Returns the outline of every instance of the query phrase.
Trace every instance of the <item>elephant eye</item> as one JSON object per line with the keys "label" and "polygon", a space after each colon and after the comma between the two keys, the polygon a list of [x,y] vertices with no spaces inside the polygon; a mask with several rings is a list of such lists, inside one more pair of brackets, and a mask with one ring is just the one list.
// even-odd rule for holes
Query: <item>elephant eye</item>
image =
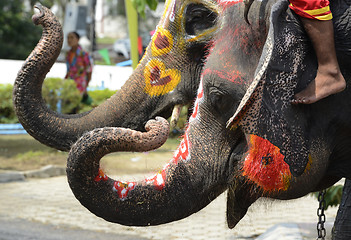
{"label": "elephant eye", "polygon": [[195,35],[205,30],[214,26],[216,22],[217,16],[217,14],[203,5],[201,4],[189,4],[187,7],[185,15],[185,30],[187,34],[191,35]]}
{"label": "elephant eye", "polygon": [[214,107],[214,108],[217,112],[222,113],[226,111],[226,107],[227,108],[230,101],[226,101],[226,97],[225,94],[224,94],[217,89],[212,89],[211,91],[210,89],[209,99],[211,103],[212,107]]}

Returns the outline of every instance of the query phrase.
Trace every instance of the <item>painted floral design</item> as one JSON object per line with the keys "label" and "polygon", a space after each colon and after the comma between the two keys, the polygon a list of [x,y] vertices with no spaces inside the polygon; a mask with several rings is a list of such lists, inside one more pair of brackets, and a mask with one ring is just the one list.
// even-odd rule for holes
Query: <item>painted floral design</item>
{"label": "painted floral design", "polygon": [[136,182],[129,182],[115,181],[113,188],[113,190],[117,192],[120,199],[123,200],[127,198],[128,193],[134,189],[136,185]]}
{"label": "painted floral design", "polygon": [[145,180],[147,184],[152,184],[157,190],[161,190],[165,187],[165,183],[166,175],[165,169],[161,170],[163,171],[160,171],[153,176],[150,177]]}
{"label": "painted floral design", "polygon": [[243,175],[247,177],[250,180],[254,182],[259,186],[265,191],[283,190],[287,190],[289,186],[291,177],[291,173],[288,164],[284,160],[284,155],[280,154],[280,149],[265,139],[255,135],[249,135],[249,150],[245,159],[243,167]]}
{"label": "painted floral design", "polygon": [[109,180],[108,179],[108,176],[104,173],[102,169],[99,169],[99,173],[98,176],[96,176],[94,180],[96,181],[94,182],[98,182],[102,180],[105,181]]}

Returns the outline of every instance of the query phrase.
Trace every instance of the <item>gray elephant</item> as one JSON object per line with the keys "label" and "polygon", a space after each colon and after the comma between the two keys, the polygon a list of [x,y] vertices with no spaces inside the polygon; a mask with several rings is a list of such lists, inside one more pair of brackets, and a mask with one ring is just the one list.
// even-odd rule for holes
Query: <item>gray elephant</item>
{"label": "gray elephant", "polygon": [[196,90],[199,83],[200,73],[203,66],[206,53],[211,44],[211,40],[217,28],[217,17],[219,9],[216,1],[208,0],[195,1],[191,0],[168,0],[162,17],[143,58],[122,89],[105,102],[89,112],[73,115],[61,115],[47,108],[41,94],[41,89],[45,76],[55,61],[61,49],[62,43],[62,30],[58,21],[52,13],[44,7],[38,6],[40,13],[33,17],[34,23],[44,25],[43,36],[36,47],[27,59],[19,72],[14,85],[13,100],[16,113],[21,123],[28,133],[45,145],[61,150],[68,151],[73,143],[84,133],[98,127],[112,126],[125,127],[142,130],[147,120],[156,116],[169,117],[175,105],[186,105],[192,103],[196,96]]}
{"label": "gray elephant", "polygon": [[[289,10],[287,0],[272,1],[254,2],[248,14],[250,25],[243,19],[244,5],[233,1],[223,1],[226,5],[221,20],[221,27],[215,38],[215,43],[211,49],[202,74],[194,109],[183,139],[170,162],[161,171],[150,177],[138,182],[125,182],[109,178],[99,166],[100,158],[111,151],[141,151],[157,148],[167,137],[167,125],[163,119],[152,120],[147,127],[148,132],[144,133],[118,128],[101,128],[83,135],[73,146],[69,154],[67,172],[69,184],[76,198],[94,214],[109,221],[126,225],[143,226],[162,224],[184,218],[202,209],[220,194],[228,189],[227,206],[227,224],[231,229],[242,219],[250,205],[262,196],[283,200],[297,198],[332,185],[342,177],[351,178],[351,163],[348,158],[351,153],[350,128],[351,109],[349,105],[350,88],[311,105],[291,105],[294,94],[306,86],[315,77],[317,65],[312,46],[297,16]],[[334,20],[336,47],[342,73],[348,81],[350,77],[350,32],[351,23],[347,21],[351,8],[350,1],[337,0],[331,3]]]}

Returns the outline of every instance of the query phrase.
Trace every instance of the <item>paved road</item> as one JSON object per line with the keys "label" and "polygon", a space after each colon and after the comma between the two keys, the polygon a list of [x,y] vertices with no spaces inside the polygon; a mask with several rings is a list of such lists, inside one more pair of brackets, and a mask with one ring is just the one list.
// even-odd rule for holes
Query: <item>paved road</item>
{"label": "paved road", "polygon": [[50,224],[41,223],[28,220],[20,219],[11,219],[0,216],[0,240],[97,240],[101,239],[106,240],[149,240],[146,238],[133,236],[121,234],[117,234],[100,232],[78,229],[74,229],[67,226],[58,226]]}
{"label": "paved road", "polygon": [[[142,240],[146,239],[159,240],[196,240],[207,239],[216,240],[253,239],[280,223],[298,223],[305,239],[315,239],[315,234],[309,231],[316,221],[316,211],[318,204],[315,198],[308,196],[296,200],[284,201],[260,200],[249,209],[248,213],[236,227],[231,230],[227,228],[225,219],[226,197],[224,193],[203,210],[185,219],[173,223],[151,227],[128,227],[110,223],[98,218],[83,207],[74,197],[68,186],[66,176],[41,179],[30,179],[22,182],[0,183],[0,239],[38,239],[36,234],[47,231],[56,237],[58,233],[65,232],[71,236],[64,239],[92,239],[97,233],[101,233],[96,239],[119,239]],[[336,214],[336,208],[331,208],[326,211],[327,221],[332,222]],[[25,238],[24,232],[28,232],[29,236]],[[122,180],[134,180],[126,177]],[[5,238],[6,235],[18,234]],[[41,239],[62,239],[60,238],[46,238]]]}

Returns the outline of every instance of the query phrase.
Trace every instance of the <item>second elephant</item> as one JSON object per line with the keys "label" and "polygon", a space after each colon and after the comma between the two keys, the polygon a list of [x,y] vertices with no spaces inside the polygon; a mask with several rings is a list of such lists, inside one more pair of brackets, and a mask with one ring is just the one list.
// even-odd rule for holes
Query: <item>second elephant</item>
{"label": "second elephant", "polygon": [[115,126],[126,127],[142,131],[146,121],[157,116],[170,117],[174,105],[185,105],[191,103],[194,99],[206,53],[211,44],[211,40],[217,29],[217,24],[219,7],[216,1],[208,0],[168,0],[162,17],[143,58],[122,89],[105,102],[89,112],[73,115],[62,115],[48,109],[41,95],[41,89],[45,76],[55,61],[61,49],[62,41],[62,30],[58,21],[52,13],[44,7],[37,6],[41,12],[33,17],[34,23],[44,25],[43,36],[36,47],[27,59],[19,72],[14,85],[13,99],[15,110],[20,122],[29,134],[42,143],[51,147],[61,150],[68,151],[72,145],[83,133],[98,127]]}

